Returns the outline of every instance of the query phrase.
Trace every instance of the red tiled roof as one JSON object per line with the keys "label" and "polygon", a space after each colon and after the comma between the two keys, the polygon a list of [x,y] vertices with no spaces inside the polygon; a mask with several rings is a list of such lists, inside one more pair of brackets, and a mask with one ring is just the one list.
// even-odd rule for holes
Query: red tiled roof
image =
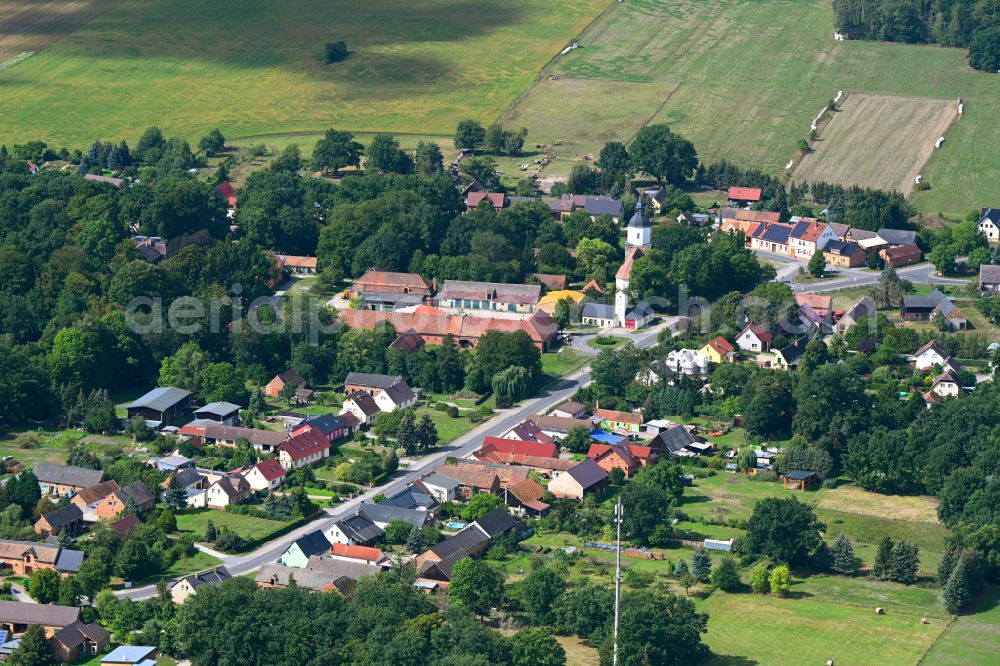
{"label": "red tiled roof", "polygon": [[565,275],[551,274],[535,273],[531,275],[548,289],[554,291],[559,291],[567,289],[567,278]]}
{"label": "red tiled roof", "polygon": [[760,201],[762,194],[762,190],[759,188],[743,187],[729,187],[727,196],[730,199],[752,201]]}
{"label": "red tiled roof", "polygon": [[832,309],[833,300],[831,296],[816,294],[796,294],[796,301],[798,306],[805,306],[807,305],[819,314],[828,314]]}
{"label": "red tiled roof", "polygon": [[215,192],[221,197],[235,204],[237,197],[237,193],[233,185],[228,181],[224,181],[215,188]]}
{"label": "red tiled roof", "polygon": [[614,410],[600,409],[594,409],[594,416],[603,420],[628,423],[629,424],[638,425],[642,423],[642,416],[638,414]]}
{"label": "red tiled roof", "polygon": [[488,199],[494,208],[499,209],[504,207],[505,199],[505,195],[501,193],[475,192],[469,192],[466,197],[466,201],[468,208],[476,208],[483,199]]}
{"label": "red tiled roof", "polygon": [[621,280],[629,280],[631,271],[634,261],[643,255],[640,247],[631,246],[626,251],[624,260],[615,276],[616,279]]}
{"label": "red tiled roof", "polygon": [[278,254],[277,257],[284,266],[288,266],[302,268],[317,268],[317,257]]}
{"label": "red tiled roof", "polygon": [[349,328],[374,328],[379,322],[391,322],[397,331],[412,330],[422,336],[441,336],[450,335],[456,338],[467,338],[477,340],[490,330],[509,332],[523,329],[536,344],[545,344],[557,334],[558,328],[551,316],[540,310],[524,320],[500,319],[467,315],[455,315],[418,312],[383,312],[368,310],[344,310],[340,313]]}
{"label": "red tiled roof", "polygon": [[262,475],[267,481],[272,481],[286,475],[286,472],[277,460],[270,458],[257,463],[255,466]]}
{"label": "red tiled roof", "polygon": [[768,344],[770,344],[773,339],[773,334],[768,331],[758,324],[751,322],[740,332],[739,336],[741,336],[748,330],[754,333],[758,339]]}
{"label": "red tiled roof", "polygon": [[119,537],[124,538],[142,523],[136,515],[128,515],[112,523],[111,527],[118,533]]}
{"label": "red tiled roof", "polygon": [[323,438],[310,431],[306,431],[295,436],[282,443],[279,448],[287,453],[292,460],[298,460],[309,456],[325,449],[329,449],[329,443]]}
{"label": "red tiled roof", "polygon": [[886,257],[893,260],[921,256],[921,251],[917,245],[913,244],[907,244],[889,248],[882,251],[885,253]]}
{"label": "red tiled roof", "polygon": [[593,279],[585,285],[582,290],[585,294],[588,290],[593,290],[599,293],[603,294],[605,290]]}
{"label": "red tiled roof", "polygon": [[109,480],[100,483],[94,486],[80,489],[76,494],[84,503],[88,504],[102,499],[110,495],[114,492],[120,490],[119,484],[113,480]]}
{"label": "red tiled roof", "polygon": [[372,547],[334,543],[330,550],[331,554],[343,557],[367,561],[375,564],[385,558],[385,554],[381,549]]}
{"label": "red tiled roof", "polygon": [[721,355],[725,355],[734,351],[734,347],[722,336],[718,336],[710,341],[706,344],[709,346]]}
{"label": "red tiled roof", "polygon": [[558,457],[558,448],[555,444],[530,441],[513,440],[496,437],[486,437],[481,448],[486,453],[493,451],[514,455],[520,455],[553,458]]}

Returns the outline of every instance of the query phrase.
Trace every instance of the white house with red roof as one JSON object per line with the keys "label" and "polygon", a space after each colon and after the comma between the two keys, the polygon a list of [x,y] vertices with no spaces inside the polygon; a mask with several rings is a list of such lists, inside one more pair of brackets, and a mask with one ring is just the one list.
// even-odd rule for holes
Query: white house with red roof
{"label": "white house with red roof", "polygon": [[762,190],[759,188],[745,187],[729,187],[727,194],[727,198],[730,205],[737,207],[748,207],[761,201],[762,197]]}
{"label": "white house with red roof", "polygon": [[760,325],[750,322],[738,335],[736,341],[737,346],[743,351],[755,353],[768,351],[773,340],[773,334]]}
{"label": "white house with red roof", "polygon": [[287,473],[277,459],[269,458],[258,463],[243,474],[244,478],[250,486],[253,491],[260,492],[273,490],[281,486]]}
{"label": "white house with red roof", "polygon": [[323,437],[313,432],[303,432],[282,443],[278,448],[279,455],[278,459],[281,466],[287,471],[299,469],[321,461],[329,456],[330,443]]}
{"label": "white house with red roof", "polygon": [[488,459],[494,453],[506,457],[529,456],[548,458],[558,458],[558,448],[556,444],[550,442],[526,441],[493,437],[486,437],[480,449],[480,453],[484,459]]}

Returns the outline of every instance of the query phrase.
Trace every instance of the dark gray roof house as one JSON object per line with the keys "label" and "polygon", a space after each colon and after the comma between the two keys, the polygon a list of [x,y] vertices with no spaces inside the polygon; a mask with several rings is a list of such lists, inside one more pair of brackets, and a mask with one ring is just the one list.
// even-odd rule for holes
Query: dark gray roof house
{"label": "dark gray roof house", "polygon": [[169,425],[172,419],[176,418],[187,408],[192,396],[190,391],[174,387],[159,387],[150,391],[138,399],[125,406],[129,418],[139,415],[160,426]]}
{"label": "dark gray roof house", "polygon": [[223,422],[239,416],[240,406],[229,402],[220,401],[210,403],[196,410],[194,414],[197,419],[207,419],[218,422]]}
{"label": "dark gray roof house", "polygon": [[358,506],[358,514],[376,524],[387,524],[393,521],[403,521],[418,527],[424,527],[430,515],[425,511],[400,507],[385,503],[375,504],[364,502]]}
{"label": "dark gray roof house", "polygon": [[43,626],[64,628],[80,620],[81,609],[77,607],[60,606],[49,604],[33,604],[10,601],[0,601],[0,625],[12,625],[16,627],[26,627],[27,625],[38,624]]}
{"label": "dark gray roof house", "polygon": [[352,372],[348,372],[344,382],[345,386],[356,387],[361,387],[371,389],[386,389],[402,381],[401,376]]}
{"label": "dark gray roof house", "polygon": [[585,304],[581,312],[581,317],[586,318],[612,320],[616,318],[614,306],[609,304],[597,303],[590,302]]}
{"label": "dark gray roof house", "polygon": [[340,530],[351,542],[364,545],[365,544],[373,543],[384,535],[384,531],[380,528],[371,520],[359,514],[354,514],[335,523],[336,528]]}
{"label": "dark gray roof house", "polygon": [[83,512],[76,504],[68,504],[44,515],[45,522],[48,524],[50,533],[55,535],[60,533],[65,528],[68,532],[77,528],[83,519]]}
{"label": "dark gray roof house", "polygon": [[696,441],[689,431],[682,425],[676,424],[668,428],[661,430],[654,439],[649,442],[647,446],[656,451],[661,451],[669,453],[675,453],[685,449],[696,442]]}
{"label": "dark gray roof house", "polygon": [[604,481],[608,476],[607,472],[595,463],[590,457],[576,465],[565,472],[578,483],[584,490],[590,488]]}
{"label": "dark gray roof house", "polygon": [[437,508],[437,502],[426,490],[416,485],[412,484],[391,495],[387,496],[381,504],[408,509],[416,509],[421,508],[427,511],[431,511]]}
{"label": "dark gray roof house", "polygon": [[212,569],[189,575],[178,580],[174,585],[176,585],[185,580],[192,588],[197,588],[204,585],[218,584],[230,579],[232,577],[226,566],[220,566]]}
{"label": "dark gray roof house", "polygon": [[491,539],[503,534],[507,534],[515,530],[522,523],[515,519],[503,508],[498,508],[489,512],[472,523],[472,525],[477,527]]}
{"label": "dark gray roof house", "polygon": [[104,472],[100,470],[94,470],[75,466],[38,462],[34,466],[32,470],[39,482],[43,487],[43,495],[45,491],[45,486],[53,487],[58,486],[68,486],[80,489],[96,485],[104,479]]}

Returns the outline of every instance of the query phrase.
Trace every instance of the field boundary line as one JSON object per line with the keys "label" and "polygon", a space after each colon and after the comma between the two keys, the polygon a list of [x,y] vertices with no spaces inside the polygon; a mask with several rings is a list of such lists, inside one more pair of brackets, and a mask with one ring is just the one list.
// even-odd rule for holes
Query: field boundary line
{"label": "field boundary line", "polygon": [[939,633],[928,647],[923,653],[917,663],[916,666],[923,664],[927,656],[930,652],[955,623],[955,616],[950,615],[946,625],[943,630]]}
{"label": "field boundary line", "polygon": [[[316,134],[320,135],[324,134],[326,130],[289,130],[287,131],[274,132],[237,136],[233,136],[232,140],[240,141],[271,137],[284,137],[308,134]],[[389,133],[395,136],[424,136],[438,138],[452,138],[448,135],[425,132],[389,132],[381,130],[354,130],[348,129],[347,131],[357,135],[372,135],[384,132]]]}
{"label": "field boundary line", "polygon": [[631,143],[640,130],[653,121],[656,117],[663,109],[670,100],[675,92],[681,87],[682,83],[679,82],[669,91],[663,100],[646,120],[641,124],[636,132],[632,136],[627,143]]}
{"label": "field boundary line", "polygon": [[[561,48],[541,67],[538,73],[532,81],[503,112],[501,112],[497,119],[497,124],[501,124],[504,120],[523,99],[531,92],[547,73],[547,71],[557,59],[563,55]],[[602,12],[586,25],[575,35],[569,41],[570,44],[579,41],[587,31],[599,21],[612,12],[621,3],[620,0],[613,0]]]}
{"label": "field boundary line", "polygon": [[1,62],[0,63],[0,71],[4,71],[13,67],[37,53],[34,51],[23,51],[16,55]]}

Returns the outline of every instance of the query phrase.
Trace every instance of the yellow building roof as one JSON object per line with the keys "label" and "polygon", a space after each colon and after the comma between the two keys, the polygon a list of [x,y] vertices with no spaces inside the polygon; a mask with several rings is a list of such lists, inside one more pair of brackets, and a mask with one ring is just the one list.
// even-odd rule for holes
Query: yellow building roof
{"label": "yellow building roof", "polygon": [[539,300],[537,308],[551,314],[553,313],[556,305],[562,299],[569,298],[578,303],[582,301],[584,297],[583,292],[568,290],[559,290],[557,291],[550,291]]}

